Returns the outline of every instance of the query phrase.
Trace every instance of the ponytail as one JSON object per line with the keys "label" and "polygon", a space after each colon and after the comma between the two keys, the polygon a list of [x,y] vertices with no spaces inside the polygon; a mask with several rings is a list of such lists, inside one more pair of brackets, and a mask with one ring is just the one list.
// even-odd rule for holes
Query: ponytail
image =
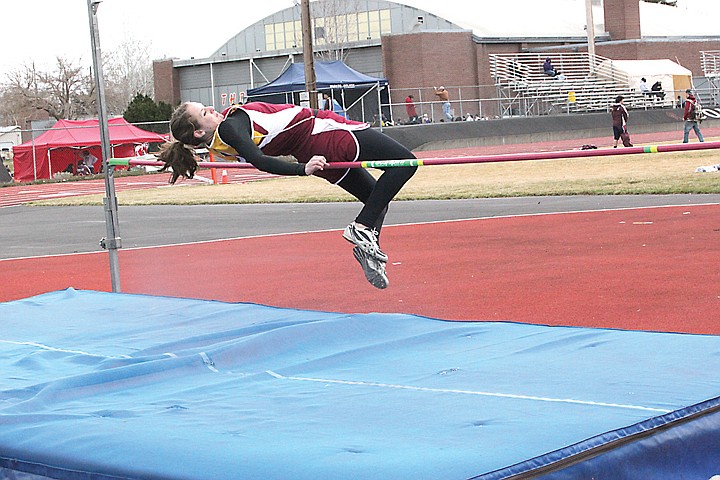
{"label": "ponytail", "polygon": [[189,178],[193,178],[194,174],[198,167],[194,151],[178,141],[174,141],[163,144],[158,155],[159,160],[165,163],[159,172],[163,172],[172,169],[172,175],[169,181],[170,184],[174,184],[179,177]]}
{"label": "ponytail", "polygon": [[179,177],[189,178],[193,178],[194,174],[198,167],[196,157],[193,146],[198,146],[204,143],[204,139],[200,139],[195,137],[194,133],[197,128],[187,111],[188,102],[184,102],[176,108],[171,117],[170,122],[170,128],[172,135],[176,140],[165,144],[161,146],[158,159],[166,164],[159,170],[162,172],[172,169],[172,176],[168,183],[174,184]]}

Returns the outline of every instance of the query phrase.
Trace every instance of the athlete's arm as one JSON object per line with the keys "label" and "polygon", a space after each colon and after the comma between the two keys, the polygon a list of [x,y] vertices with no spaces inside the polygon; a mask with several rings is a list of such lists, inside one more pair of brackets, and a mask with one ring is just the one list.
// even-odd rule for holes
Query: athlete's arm
{"label": "athlete's arm", "polygon": [[218,128],[218,133],[224,142],[231,146],[244,159],[260,170],[277,175],[311,175],[314,171],[319,170],[317,161],[306,164],[292,162],[276,157],[265,155],[262,151],[252,140],[252,131],[250,119],[246,112],[239,109],[221,123]]}

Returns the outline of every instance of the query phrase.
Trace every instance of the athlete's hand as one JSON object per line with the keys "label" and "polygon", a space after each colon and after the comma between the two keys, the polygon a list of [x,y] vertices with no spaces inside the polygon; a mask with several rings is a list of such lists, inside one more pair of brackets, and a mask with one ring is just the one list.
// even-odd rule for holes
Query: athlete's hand
{"label": "athlete's hand", "polygon": [[321,156],[313,156],[305,165],[305,172],[308,176],[312,175],[316,172],[324,169],[327,164],[325,157]]}

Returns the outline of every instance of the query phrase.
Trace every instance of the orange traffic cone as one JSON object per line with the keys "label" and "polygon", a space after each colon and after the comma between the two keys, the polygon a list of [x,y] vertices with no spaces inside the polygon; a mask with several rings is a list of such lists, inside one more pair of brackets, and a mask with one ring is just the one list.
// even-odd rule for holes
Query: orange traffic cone
{"label": "orange traffic cone", "polygon": [[227,170],[225,169],[222,170],[221,183],[223,184],[227,184],[229,183],[228,174]]}

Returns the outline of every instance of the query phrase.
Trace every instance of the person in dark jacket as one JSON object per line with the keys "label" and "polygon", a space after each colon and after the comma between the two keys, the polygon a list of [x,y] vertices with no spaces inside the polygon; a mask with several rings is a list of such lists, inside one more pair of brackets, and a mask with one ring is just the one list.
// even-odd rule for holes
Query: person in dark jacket
{"label": "person in dark jacket", "polygon": [[628,139],[623,138],[623,142],[624,146],[632,146],[629,141],[629,135],[627,131],[627,123],[629,116],[628,112],[623,103],[625,98],[622,96],[617,96],[614,103],[611,108],[612,123],[614,140],[614,148],[617,148],[619,140],[625,135]]}
{"label": "person in dark jacket", "polygon": [[557,73],[556,69],[555,68],[552,64],[551,60],[548,56],[545,61],[543,65],[543,70],[544,74],[551,77],[555,77]]}
{"label": "person in dark jacket", "polygon": [[662,85],[660,81],[657,81],[652,85],[651,90],[652,94],[659,98],[660,100],[664,100],[665,96]]}

